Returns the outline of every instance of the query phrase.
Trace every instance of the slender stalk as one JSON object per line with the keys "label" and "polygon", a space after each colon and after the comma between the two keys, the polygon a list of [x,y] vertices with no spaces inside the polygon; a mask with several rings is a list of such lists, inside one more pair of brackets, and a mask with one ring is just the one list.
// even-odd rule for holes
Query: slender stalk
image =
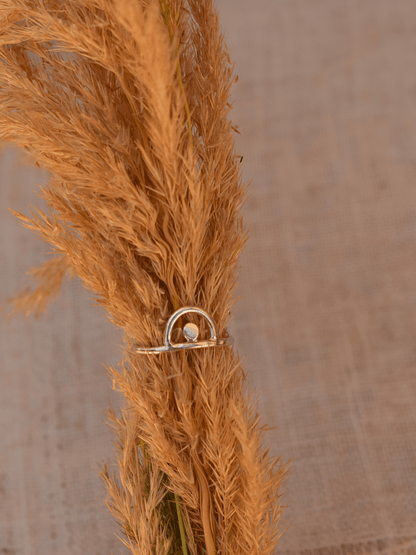
{"label": "slender stalk", "polygon": [[191,149],[193,151],[192,125],[191,121],[189,105],[188,104],[185,93],[181,73],[181,68],[179,58],[178,56],[177,69],[177,73],[181,90],[183,94],[184,98],[186,114],[187,114],[187,122],[190,141]]}
{"label": "slender stalk", "polygon": [[145,463],[145,467],[147,470],[149,463],[148,456],[147,452],[147,449],[145,444],[143,440],[140,441],[140,442],[142,449],[144,457]]}
{"label": "slender stalk", "polygon": [[179,499],[179,497],[175,492],[174,497],[175,495],[175,500],[178,517],[179,524],[181,537],[182,545],[182,550],[184,555],[187,555],[186,538],[184,528],[181,511]]}
{"label": "slender stalk", "polygon": [[[177,57],[177,74],[180,87],[184,100],[185,108],[187,116],[187,123],[191,149],[193,151],[192,123],[191,120],[190,111],[185,92],[181,72],[181,67],[179,57],[178,49],[176,46],[175,51],[175,57]],[[169,17],[171,10],[169,3],[164,0],[159,0],[160,2],[161,12],[163,16],[165,24],[168,28],[169,32],[170,43],[172,44],[174,37],[175,29],[173,29],[169,23]],[[175,16],[175,25],[178,21],[178,14],[176,11]]]}

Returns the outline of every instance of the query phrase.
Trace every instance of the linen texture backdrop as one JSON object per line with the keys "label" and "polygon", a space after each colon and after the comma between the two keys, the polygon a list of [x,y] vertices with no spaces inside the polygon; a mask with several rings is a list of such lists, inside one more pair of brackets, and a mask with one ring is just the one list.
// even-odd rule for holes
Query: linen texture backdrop
{"label": "linen texture backdrop", "polygon": [[[242,134],[236,138],[237,150],[243,156],[244,180],[253,180],[243,212],[252,235],[241,259],[239,295],[230,329],[249,375],[251,389],[257,389],[262,422],[278,428],[265,434],[273,455],[282,455],[283,461],[293,457],[292,469],[284,486],[284,527],[290,526],[280,540],[275,554],[416,553],[416,67],[416,4],[411,0],[313,0],[217,0],[221,23],[239,79],[232,92],[234,107],[230,115]],[[122,403],[103,367],[120,361],[121,334],[92,303],[91,296],[76,279],[66,279],[58,298],[38,320],[18,316],[10,322],[0,319],[0,552],[16,555],[73,555],[124,554],[128,552],[115,535],[119,529],[104,503],[105,489],[95,469],[101,461],[115,462],[112,431],[105,424],[103,412],[111,402],[116,411]],[[0,273],[1,303],[32,282],[25,272],[43,262],[50,247],[20,225],[6,207],[29,214],[28,204],[42,203],[35,191],[47,175],[23,162],[21,153],[7,147],[0,154]]]}

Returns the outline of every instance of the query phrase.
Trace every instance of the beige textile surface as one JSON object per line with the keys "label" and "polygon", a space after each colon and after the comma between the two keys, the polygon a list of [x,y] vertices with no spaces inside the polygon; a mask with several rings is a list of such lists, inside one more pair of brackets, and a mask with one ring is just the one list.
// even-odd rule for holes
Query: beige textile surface
{"label": "beige textile surface", "polygon": [[[239,125],[238,152],[243,156],[244,178],[253,182],[244,210],[252,236],[242,258],[237,304],[231,330],[241,357],[246,355],[251,387],[257,391],[264,423],[279,427],[266,435],[272,454],[293,459],[292,471],[284,485],[284,527],[289,526],[277,546],[277,554],[416,553],[416,5],[414,0],[219,0],[218,4],[223,30],[240,79],[233,92],[233,121]],[[0,320],[0,552],[22,555],[96,555],[128,553],[114,534],[118,529],[104,503],[104,489],[94,468],[104,460],[114,461],[111,431],[105,425],[102,412],[111,403],[117,409],[122,397],[113,391],[103,365],[119,362],[121,335],[91,303],[91,296],[75,278],[65,283],[58,299],[39,320],[16,318],[10,323]],[[34,191],[43,178],[40,171],[18,164],[16,151],[6,149],[0,159],[0,303],[31,282],[23,273],[43,261],[50,249],[9,215],[6,206],[28,213],[28,203],[37,202]]]}

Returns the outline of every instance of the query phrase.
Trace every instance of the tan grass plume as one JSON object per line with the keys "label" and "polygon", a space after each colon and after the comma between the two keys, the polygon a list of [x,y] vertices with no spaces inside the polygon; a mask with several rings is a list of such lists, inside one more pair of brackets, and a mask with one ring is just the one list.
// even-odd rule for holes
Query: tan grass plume
{"label": "tan grass plume", "polygon": [[258,427],[260,417],[243,386],[247,380],[238,355],[230,347],[171,353],[153,357],[134,354],[133,345],[160,346],[168,317],[181,306],[197,306],[206,310],[216,322],[220,336],[226,337],[235,288],[238,258],[247,239],[241,213],[246,187],[241,184],[240,158],[234,151],[233,127],[228,117],[230,89],[236,78],[220,28],[218,15],[211,0],[0,0],[0,139],[26,149],[36,164],[50,171],[51,179],[40,191],[50,208],[48,213],[31,207],[31,217],[13,212],[28,227],[53,246],[57,256],[33,271],[42,284],[32,292],[26,291],[13,299],[14,311],[41,313],[56,294],[65,273],[79,276],[115,324],[123,329],[126,346],[122,369],[107,368],[116,388],[126,396],[120,418],[110,408],[109,421],[116,431],[119,477],[112,475],[104,464],[101,474],[107,486],[110,509],[120,523],[125,542],[134,554],[206,554],[272,555],[280,535],[278,527],[283,509],[279,489],[288,471],[279,458],[271,458],[261,444],[266,428]]}

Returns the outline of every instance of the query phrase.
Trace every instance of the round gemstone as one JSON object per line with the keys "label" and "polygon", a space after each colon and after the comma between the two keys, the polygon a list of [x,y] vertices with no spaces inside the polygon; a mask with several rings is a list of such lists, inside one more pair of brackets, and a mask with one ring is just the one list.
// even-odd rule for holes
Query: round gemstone
{"label": "round gemstone", "polygon": [[198,328],[195,324],[191,323],[187,323],[184,327],[183,329],[183,333],[187,341],[194,342],[196,341],[199,333],[199,329]]}

